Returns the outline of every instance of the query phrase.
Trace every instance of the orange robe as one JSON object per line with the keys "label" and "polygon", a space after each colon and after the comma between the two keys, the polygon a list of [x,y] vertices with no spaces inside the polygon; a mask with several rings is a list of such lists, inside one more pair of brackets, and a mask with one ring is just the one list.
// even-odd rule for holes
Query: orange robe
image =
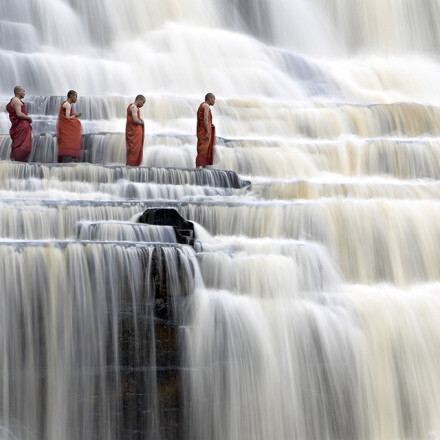
{"label": "orange robe", "polygon": [[196,166],[204,166],[213,164],[214,148],[215,130],[212,126],[212,118],[211,109],[209,109],[208,120],[208,124],[211,128],[210,137],[208,141],[203,141],[207,134],[204,123],[204,110],[203,103],[201,103],[198,109],[197,114],[197,149]]}
{"label": "orange robe", "polygon": [[[9,114],[9,118],[12,124],[10,130],[10,134],[12,141],[12,149],[10,155],[11,160],[26,162],[32,149],[32,128],[29,121],[18,118],[15,110],[9,101],[6,107]],[[25,104],[22,101],[21,112],[26,115],[27,115]]]}
{"label": "orange robe", "polygon": [[[58,157],[67,156],[74,158],[78,158],[82,147],[81,122],[76,118],[70,119],[66,117],[66,110],[63,106],[66,101],[64,101],[61,105],[59,112],[57,124]],[[71,111],[73,115],[73,105]]]}
{"label": "orange robe", "polygon": [[[126,165],[129,166],[137,166],[141,165],[143,156],[144,128],[144,125],[136,124],[134,123],[130,107],[134,104],[130,104],[127,109],[126,134],[126,150],[127,148]],[[138,107],[137,114],[138,119],[140,119],[140,110]]]}

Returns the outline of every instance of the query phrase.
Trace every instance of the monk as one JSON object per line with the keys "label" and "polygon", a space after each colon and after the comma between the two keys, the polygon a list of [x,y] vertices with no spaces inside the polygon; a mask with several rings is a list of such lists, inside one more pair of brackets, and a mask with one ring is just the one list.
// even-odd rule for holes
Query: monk
{"label": "monk", "polygon": [[126,162],[126,166],[137,166],[141,165],[143,156],[144,128],[144,122],[140,116],[140,110],[146,102],[146,98],[142,95],[137,95],[134,102],[128,105],[127,110],[126,133],[126,151],[127,149]]}
{"label": "monk", "polygon": [[76,91],[70,90],[67,95],[67,100],[62,102],[59,112],[57,124],[58,157],[58,162],[70,162],[78,160],[82,147],[81,122],[77,119],[83,114],[80,112],[73,112],[73,104],[77,102],[78,95]]}
{"label": "monk", "polygon": [[22,101],[25,95],[25,89],[21,86],[16,86],[14,89],[14,98],[7,104],[6,108],[9,114],[9,118],[12,124],[10,131],[10,136],[12,140],[12,149],[10,155],[11,160],[25,162],[27,161],[32,149],[32,128],[30,124],[32,123],[32,118],[28,116],[25,105]]}
{"label": "monk", "polygon": [[205,95],[205,101],[199,105],[197,113],[197,147],[196,168],[205,167],[213,164],[215,131],[215,127],[212,123],[212,116],[210,106],[214,106],[216,98],[212,92]]}

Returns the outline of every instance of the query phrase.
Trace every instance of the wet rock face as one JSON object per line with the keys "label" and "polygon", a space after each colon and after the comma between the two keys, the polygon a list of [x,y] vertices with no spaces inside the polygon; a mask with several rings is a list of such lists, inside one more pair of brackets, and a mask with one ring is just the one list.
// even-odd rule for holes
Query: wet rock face
{"label": "wet rock face", "polygon": [[144,211],[144,212],[139,219],[138,222],[152,225],[167,226],[173,226],[178,244],[179,243],[194,246],[194,226],[192,222],[186,220],[178,213],[176,209],[170,208],[152,208]]}
{"label": "wet rock face", "polygon": [[162,440],[178,440],[181,412],[180,406],[181,395],[180,386],[181,368],[178,354],[177,327],[174,322],[161,319],[156,316],[154,305],[148,316],[143,319],[139,315],[136,320],[137,328],[133,326],[133,316],[127,316],[120,321],[121,366],[119,372],[121,384],[122,415],[121,439],[135,439],[154,438]]}
{"label": "wet rock face", "polygon": [[[159,245],[150,262],[149,295],[141,300],[134,310],[129,292],[121,300],[119,316],[119,375],[121,383],[122,413],[121,440],[140,440],[144,439],[161,440],[179,440],[181,431],[181,382],[182,370],[179,347],[179,325],[183,323],[178,311],[186,309],[187,296],[173,297],[169,292],[173,290],[168,283],[168,266],[162,250]],[[184,278],[179,277],[180,284],[185,283]]]}

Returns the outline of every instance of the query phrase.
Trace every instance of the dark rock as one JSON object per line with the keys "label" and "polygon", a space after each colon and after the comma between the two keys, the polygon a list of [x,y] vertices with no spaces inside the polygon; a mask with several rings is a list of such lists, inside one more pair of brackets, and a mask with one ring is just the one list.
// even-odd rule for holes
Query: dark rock
{"label": "dark rock", "polygon": [[137,222],[142,223],[163,226],[173,226],[178,244],[179,243],[194,246],[194,226],[192,222],[186,220],[173,208],[151,208],[144,211]]}

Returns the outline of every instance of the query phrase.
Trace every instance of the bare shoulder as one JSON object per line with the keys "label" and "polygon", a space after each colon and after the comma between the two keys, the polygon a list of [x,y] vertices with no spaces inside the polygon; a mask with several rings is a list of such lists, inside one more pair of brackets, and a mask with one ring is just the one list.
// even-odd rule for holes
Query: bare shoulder
{"label": "bare shoulder", "polygon": [[18,97],[14,97],[11,101],[11,107],[15,110],[16,114],[21,114],[22,102]]}
{"label": "bare shoulder", "polygon": [[67,101],[66,100],[63,104],[63,107],[66,108],[66,109],[71,107],[71,104]]}

